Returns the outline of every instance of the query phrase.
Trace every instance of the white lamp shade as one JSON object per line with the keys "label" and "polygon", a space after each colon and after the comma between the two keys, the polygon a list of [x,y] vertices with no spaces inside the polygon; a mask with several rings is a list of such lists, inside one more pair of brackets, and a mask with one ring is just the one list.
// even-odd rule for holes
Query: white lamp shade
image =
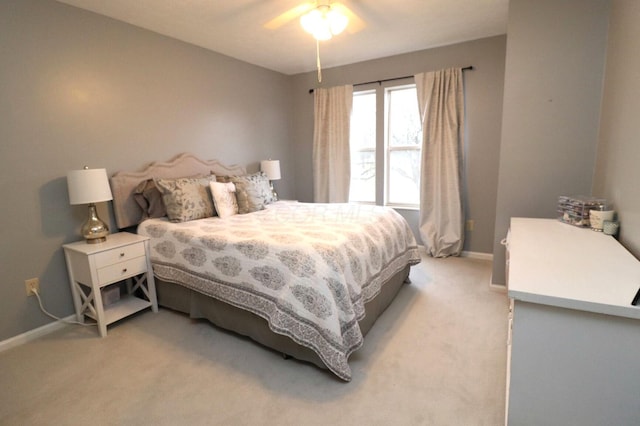
{"label": "white lamp shade", "polygon": [[67,180],[70,203],[71,205],[82,204],[88,204],[112,200],[112,195],[108,180],[106,169],[86,169],[69,171],[67,175]]}
{"label": "white lamp shade", "polygon": [[261,170],[267,175],[268,179],[272,181],[281,179],[280,163],[279,160],[261,160]]}

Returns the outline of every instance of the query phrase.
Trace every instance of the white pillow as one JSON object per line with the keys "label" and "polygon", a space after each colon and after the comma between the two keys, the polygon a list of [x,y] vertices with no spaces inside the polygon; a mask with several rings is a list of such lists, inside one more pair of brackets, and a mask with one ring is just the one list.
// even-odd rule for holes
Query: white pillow
{"label": "white pillow", "polygon": [[230,182],[229,183],[215,182],[210,182],[210,187],[215,207],[219,217],[224,219],[224,218],[238,214],[238,207],[235,193],[236,189],[234,184]]}

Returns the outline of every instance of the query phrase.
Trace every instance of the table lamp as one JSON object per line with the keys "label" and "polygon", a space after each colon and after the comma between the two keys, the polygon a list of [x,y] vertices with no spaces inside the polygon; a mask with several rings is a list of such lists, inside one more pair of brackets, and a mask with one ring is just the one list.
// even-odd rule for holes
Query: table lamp
{"label": "table lamp", "polygon": [[273,181],[281,179],[280,164],[279,160],[261,160],[261,169],[266,175],[270,182],[270,187],[274,197],[274,201],[278,201],[278,197],[273,185]]}
{"label": "table lamp", "polygon": [[100,243],[106,241],[106,237],[109,232],[108,226],[98,217],[95,203],[108,201],[113,199],[107,176],[106,169],[90,169],[86,166],[81,170],[73,170],[68,172],[67,179],[69,197],[71,205],[88,204],[89,208],[89,216],[81,231],[87,243]]}

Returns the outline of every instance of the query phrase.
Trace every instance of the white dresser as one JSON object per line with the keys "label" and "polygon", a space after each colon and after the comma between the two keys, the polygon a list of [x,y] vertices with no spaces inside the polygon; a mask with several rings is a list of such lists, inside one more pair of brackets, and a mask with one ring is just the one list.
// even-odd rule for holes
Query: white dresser
{"label": "white dresser", "polygon": [[510,314],[509,365],[507,389],[507,421],[509,425],[640,425],[640,307],[632,306],[631,302],[640,288],[640,262],[612,237],[588,229],[575,227],[552,219],[512,218],[509,241],[509,297],[513,299],[513,310]]}

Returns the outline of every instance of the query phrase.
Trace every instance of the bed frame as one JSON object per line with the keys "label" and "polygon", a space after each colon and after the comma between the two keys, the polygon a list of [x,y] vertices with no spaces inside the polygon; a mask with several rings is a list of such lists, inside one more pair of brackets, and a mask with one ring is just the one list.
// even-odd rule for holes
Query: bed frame
{"label": "bed frame", "polygon": [[[317,354],[312,350],[297,343],[290,338],[273,332],[263,318],[252,313],[225,303],[175,283],[164,281],[156,277],[156,290],[160,306],[188,314],[195,319],[206,319],[217,326],[245,336],[286,356],[291,356],[297,359],[310,362],[322,368],[327,368]],[[134,200],[133,193],[140,182],[152,178],[175,178],[200,174],[233,175],[247,174],[245,168],[238,165],[227,166],[216,160],[201,160],[191,154],[184,153],[167,162],[152,163],[139,172],[118,172],[112,176],[111,181],[115,217],[118,228],[123,229],[137,226],[143,218],[143,212]],[[366,316],[359,322],[363,337],[370,329],[376,320],[391,303],[405,282],[409,282],[408,278],[410,266],[408,265],[383,284],[381,292],[372,300],[365,305]]]}

